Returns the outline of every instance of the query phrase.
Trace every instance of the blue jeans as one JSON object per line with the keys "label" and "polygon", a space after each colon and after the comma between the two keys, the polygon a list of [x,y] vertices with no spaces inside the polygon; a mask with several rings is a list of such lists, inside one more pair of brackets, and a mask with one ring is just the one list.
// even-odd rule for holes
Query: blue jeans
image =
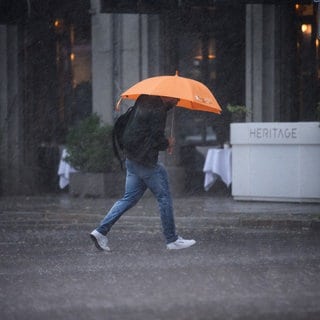
{"label": "blue jeans", "polygon": [[131,208],[140,200],[147,188],[149,188],[156,198],[158,202],[163,232],[167,243],[173,242],[177,240],[173,211],[172,199],[170,191],[167,172],[163,165],[158,163],[155,167],[146,167],[128,159],[127,158],[126,163],[127,174],[126,177],[125,193],[122,199],[118,200],[113,206],[101,222],[100,226],[97,229],[101,234],[106,235],[110,230],[113,225],[127,210]]}

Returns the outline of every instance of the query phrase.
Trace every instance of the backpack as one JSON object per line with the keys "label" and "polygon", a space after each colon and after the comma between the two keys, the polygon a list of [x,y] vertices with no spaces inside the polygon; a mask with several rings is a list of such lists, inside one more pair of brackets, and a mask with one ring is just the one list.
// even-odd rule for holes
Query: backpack
{"label": "backpack", "polygon": [[112,132],[112,136],[113,150],[116,157],[119,160],[122,171],[123,169],[123,163],[125,159],[124,149],[124,145],[123,136],[128,123],[135,110],[134,106],[132,106],[123,114],[118,117],[114,125]]}

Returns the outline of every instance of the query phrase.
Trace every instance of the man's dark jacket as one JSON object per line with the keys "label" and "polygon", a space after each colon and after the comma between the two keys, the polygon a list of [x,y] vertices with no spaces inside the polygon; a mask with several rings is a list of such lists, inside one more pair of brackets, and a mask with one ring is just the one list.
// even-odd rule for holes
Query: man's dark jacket
{"label": "man's dark jacket", "polygon": [[145,166],[151,167],[157,164],[159,152],[167,149],[169,144],[168,140],[165,136],[164,132],[166,123],[166,118],[167,110],[160,97],[152,96],[147,96],[140,96],[135,105],[135,110],[125,130],[123,139],[124,141],[124,147],[127,158]]}

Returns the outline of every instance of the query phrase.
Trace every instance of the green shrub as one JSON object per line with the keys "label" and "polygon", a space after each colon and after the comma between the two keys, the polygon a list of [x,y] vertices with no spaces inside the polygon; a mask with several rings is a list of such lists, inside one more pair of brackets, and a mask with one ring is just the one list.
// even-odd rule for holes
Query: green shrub
{"label": "green shrub", "polygon": [[68,132],[66,140],[66,147],[69,155],[65,160],[73,167],[82,172],[91,172],[95,173],[100,172],[111,172],[115,167],[115,161],[112,148],[112,126],[108,125],[102,125],[99,117],[97,114],[93,114],[80,122]]}
{"label": "green shrub", "polygon": [[246,120],[246,115],[250,113],[248,112],[247,108],[243,105],[236,105],[228,104],[226,108],[227,110],[230,114],[231,118],[230,117],[231,122],[245,122]]}
{"label": "green shrub", "polygon": [[227,106],[227,110],[232,113],[243,114],[245,115],[247,112],[247,110],[245,106],[241,105],[234,105],[228,104]]}

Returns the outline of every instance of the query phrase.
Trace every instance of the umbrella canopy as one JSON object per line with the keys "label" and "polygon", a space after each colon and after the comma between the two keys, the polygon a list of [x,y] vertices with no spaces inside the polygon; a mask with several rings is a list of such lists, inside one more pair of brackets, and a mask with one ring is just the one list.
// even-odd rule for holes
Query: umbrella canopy
{"label": "umbrella canopy", "polygon": [[177,71],[175,76],[160,76],[148,78],[137,83],[121,94],[121,99],[131,99],[136,100],[141,94],[153,95],[180,99],[176,106],[187,108],[187,109],[211,112],[219,114],[221,113],[221,108],[210,90],[202,83],[192,79],[180,77]]}

